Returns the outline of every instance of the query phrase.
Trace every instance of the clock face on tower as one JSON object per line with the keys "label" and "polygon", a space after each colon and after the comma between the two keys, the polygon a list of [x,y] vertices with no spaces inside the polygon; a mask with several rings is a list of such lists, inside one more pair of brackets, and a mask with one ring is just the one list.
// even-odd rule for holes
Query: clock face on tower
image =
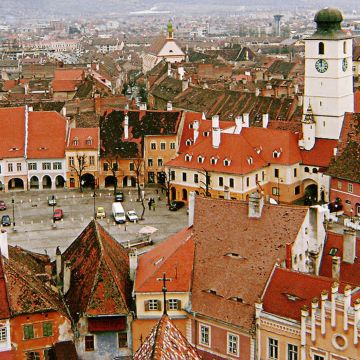
{"label": "clock face on tower", "polygon": [[320,59],[316,61],[315,66],[316,70],[321,73],[325,73],[328,69],[328,65],[327,61],[323,59]]}
{"label": "clock face on tower", "polygon": [[348,62],[346,58],[344,58],[342,64],[342,69],[345,73],[348,67]]}

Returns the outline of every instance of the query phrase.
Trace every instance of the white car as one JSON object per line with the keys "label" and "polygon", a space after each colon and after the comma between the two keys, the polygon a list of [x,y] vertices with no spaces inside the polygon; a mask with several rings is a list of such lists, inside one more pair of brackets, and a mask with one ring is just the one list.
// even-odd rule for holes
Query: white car
{"label": "white car", "polygon": [[126,214],[129,221],[132,222],[137,221],[139,220],[138,216],[134,210],[129,210]]}

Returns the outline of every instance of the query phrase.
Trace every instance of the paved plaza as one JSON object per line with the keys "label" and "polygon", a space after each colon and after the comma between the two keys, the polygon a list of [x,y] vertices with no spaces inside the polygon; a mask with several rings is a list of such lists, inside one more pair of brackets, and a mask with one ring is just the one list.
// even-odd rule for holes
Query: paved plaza
{"label": "paved plaza", "polygon": [[[77,190],[62,190],[60,191],[38,191],[3,193],[0,195],[0,199],[6,202],[7,210],[0,212],[0,216],[7,214],[13,219],[13,212],[12,199],[14,199],[15,231],[12,227],[7,227],[9,244],[18,246],[37,252],[46,253],[53,257],[57,246],[60,246],[61,251],[65,250],[93,218],[94,210],[94,200],[92,191],[85,191],[81,193]],[[174,212],[169,211],[166,205],[166,199],[159,189],[159,195],[155,189],[144,190],[146,199],[153,197],[156,201],[156,209],[149,211],[147,200],[145,202],[146,208],[143,220],[136,224],[128,222],[120,225],[115,224],[111,212],[111,207],[114,197],[112,191],[106,190],[96,191],[97,195],[95,199],[95,207],[102,206],[106,209],[106,218],[98,221],[117,241],[123,243],[140,238],[139,230],[145,226],[153,226],[159,230],[150,236],[154,244],[162,241],[187,225],[187,218],[186,207]],[[122,204],[126,211],[134,209],[140,217],[142,210],[141,203],[136,201],[137,193],[135,189],[124,189],[125,200]],[[52,217],[53,209],[47,202],[48,196],[56,195],[57,203],[54,209],[61,208],[64,213],[64,219],[56,222],[56,227],[53,227]]]}

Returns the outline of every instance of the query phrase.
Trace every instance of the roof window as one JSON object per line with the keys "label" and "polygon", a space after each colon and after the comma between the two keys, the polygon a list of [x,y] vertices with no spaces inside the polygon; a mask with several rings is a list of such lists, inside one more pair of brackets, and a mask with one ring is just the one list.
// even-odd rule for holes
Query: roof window
{"label": "roof window", "polygon": [[273,153],[273,158],[279,158],[281,154],[281,149],[280,151],[278,150],[274,150]]}
{"label": "roof window", "polygon": [[208,137],[210,134],[210,132],[208,131],[204,131],[203,134],[204,137]]}
{"label": "roof window", "polygon": [[88,145],[92,145],[93,140],[91,136],[89,136],[86,141],[87,146]]}
{"label": "roof window", "polygon": [[226,158],[224,160],[224,166],[230,166],[231,162],[232,161]]}
{"label": "roof window", "polygon": [[192,158],[192,155],[186,154],[185,157],[185,161],[190,162]]}
{"label": "roof window", "polygon": [[192,145],[192,140],[191,139],[187,139],[186,141],[186,145],[188,146]]}
{"label": "roof window", "polygon": [[249,165],[253,164],[253,159],[251,156],[247,158],[247,161]]}
{"label": "roof window", "polygon": [[204,159],[205,159],[203,156],[199,155],[197,159],[198,161],[198,163],[204,163]]}
{"label": "roof window", "polygon": [[218,158],[213,156],[213,157],[210,158],[210,162],[212,165],[216,165],[216,164],[218,160]]}
{"label": "roof window", "polygon": [[73,140],[73,145],[77,146],[79,144],[79,140],[76,136]]}

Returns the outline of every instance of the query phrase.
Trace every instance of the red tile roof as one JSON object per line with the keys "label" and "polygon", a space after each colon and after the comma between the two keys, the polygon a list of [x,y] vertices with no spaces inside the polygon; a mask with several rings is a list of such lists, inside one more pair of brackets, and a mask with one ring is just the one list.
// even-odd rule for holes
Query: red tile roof
{"label": "red tile roof", "polygon": [[0,130],[1,128],[0,137],[0,158],[5,158],[24,157],[25,126],[25,107],[17,107],[15,108],[0,108]]}
{"label": "red tile roof", "polygon": [[0,268],[0,319],[6,319],[10,317],[10,307],[7,295],[6,282],[6,280],[3,269],[2,259],[0,259],[1,263]]}
{"label": "red tile roof", "polygon": [[134,360],[199,360],[201,359],[196,350],[181,333],[172,322],[167,315],[163,315],[157,324],[153,328],[140,348],[136,352],[133,357]]}
{"label": "red tile roof", "polygon": [[54,92],[71,92],[76,91],[78,87],[80,84],[80,82],[75,80],[55,80],[55,78],[52,82],[52,88]]}
{"label": "red tile roof", "polygon": [[[50,259],[44,255],[34,253],[18,247],[9,246],[9,259],[2,257],[3,270],[6,277],[6,286],[7,296],[11,314],[13,316],[19,314],[29,314],[44,311],[60,311],[64,316],[68,316],[65,307],[58,294],[45,284],[41,277],[47,276],[50,281],[50,275],[46,275],[45,265],[50,265]],[[2,297],[6,296],[5,292],[1,292]]]}
{"label": "red tile roof", "polygon": [[355,90],[354,97],[354,112],[359,113],[360,113],[360,89],[356,89],[358,90]]}
{"label": "red tile roof", "polygon": [[[70,149],[82,149],[97,150],[99,146],[99,128],[71,128],[70,131],[67,147],[65,148]],[[78,145],[74,145],[74,140],[76,137],[78,141]],[[92,139],[92,143],[91,144],[87,144],[87,140],[91,138]]]}
{"label": "red tile roof", "polygon": [[334,154],[334,148],[338,147],[338,140],[322,139],[317,138],[314,147],[310,150],[301,150],[302,162],[305,165],[310,165],[322,167],[329,167],[330,161]]}
{"label": "red tile roof", "polygon": [[197,196],[195,204],[195,212],[194,233],[195,247],[194,268],[192,288],[192,310],[197,313],[245,328],[250,329],[253,323],[254,313],[254,303],[261,295],[274,264],[277,259],[286,259],[286,244],[294,241],[307,214],[308,208],[302,207],[264,204],[261,218],[248,218],[248,204],[244,202],[216,199],[204,198]]}
{"label": "red tile roof", "polygon": [[30,159],[45,159],[56,158],[63,159],[65,155],[66,120],[58,113],[54,111],[50,112],[42,112],[29,112],[28,135],[28,142],[27,157]]}
{"label": "red tile roof", "polygon": [[69,261],[71,265],[71,283],[70,288],[65,297],[71,314],[76,321],[83,315],[87,316],[122,314],[127,314],[129,311],[131,292],[131,284],[129,278],[129,261],[127,251],[96,222],[92,221],[62,255],[63,261]]}
{"label": "red tile roof", "polygon": [[82,69],[56,69],[54,72],[54,79],[57,80],[82,80],[84,77],[84,70]]}
{"label": "red tile roof", "polygon": [[162,283],[156,279],[163,277],[164,271],[167,277],[173,279],[167,284],[168,292],[186,292],[190,291],[194,253],[194,245],[192,237],[192,228],[185,228],[148,252],[139,257],[139,262],[136,274],[135,287],[135,292],[162,292]]}
{"label": "red tile roof", "polygon": [[[265,312],[292,319],[299,321],[301,317],[301,309],[303,305],[311,306],[312,299],[316,297],[319,298],[323,290],[330,292],[333,279],[327,277],[315,276],[280,268],[275,268],[274,272],[269,280],[268,286],[263,297],[263,308]],[[340,289],[343,290],[343,284]]]}
{"label": "red tile roof", "polygon": [[[328,232],[327,240],[324,247],[321,265],[320,270],[320,275],[332,278],[332,257],[330,254],[330,249],[334,248],[338,249],[335,255],[342,258],[343,254],[343,234],[339,234],[331,232]],[[344,263],[346,262],[341,262],[340,271],[340,281],[349,283],[353,285],[360,286],[360,237],[357,237],[356,242],[356,255],[355,259],[354,264]]]}

